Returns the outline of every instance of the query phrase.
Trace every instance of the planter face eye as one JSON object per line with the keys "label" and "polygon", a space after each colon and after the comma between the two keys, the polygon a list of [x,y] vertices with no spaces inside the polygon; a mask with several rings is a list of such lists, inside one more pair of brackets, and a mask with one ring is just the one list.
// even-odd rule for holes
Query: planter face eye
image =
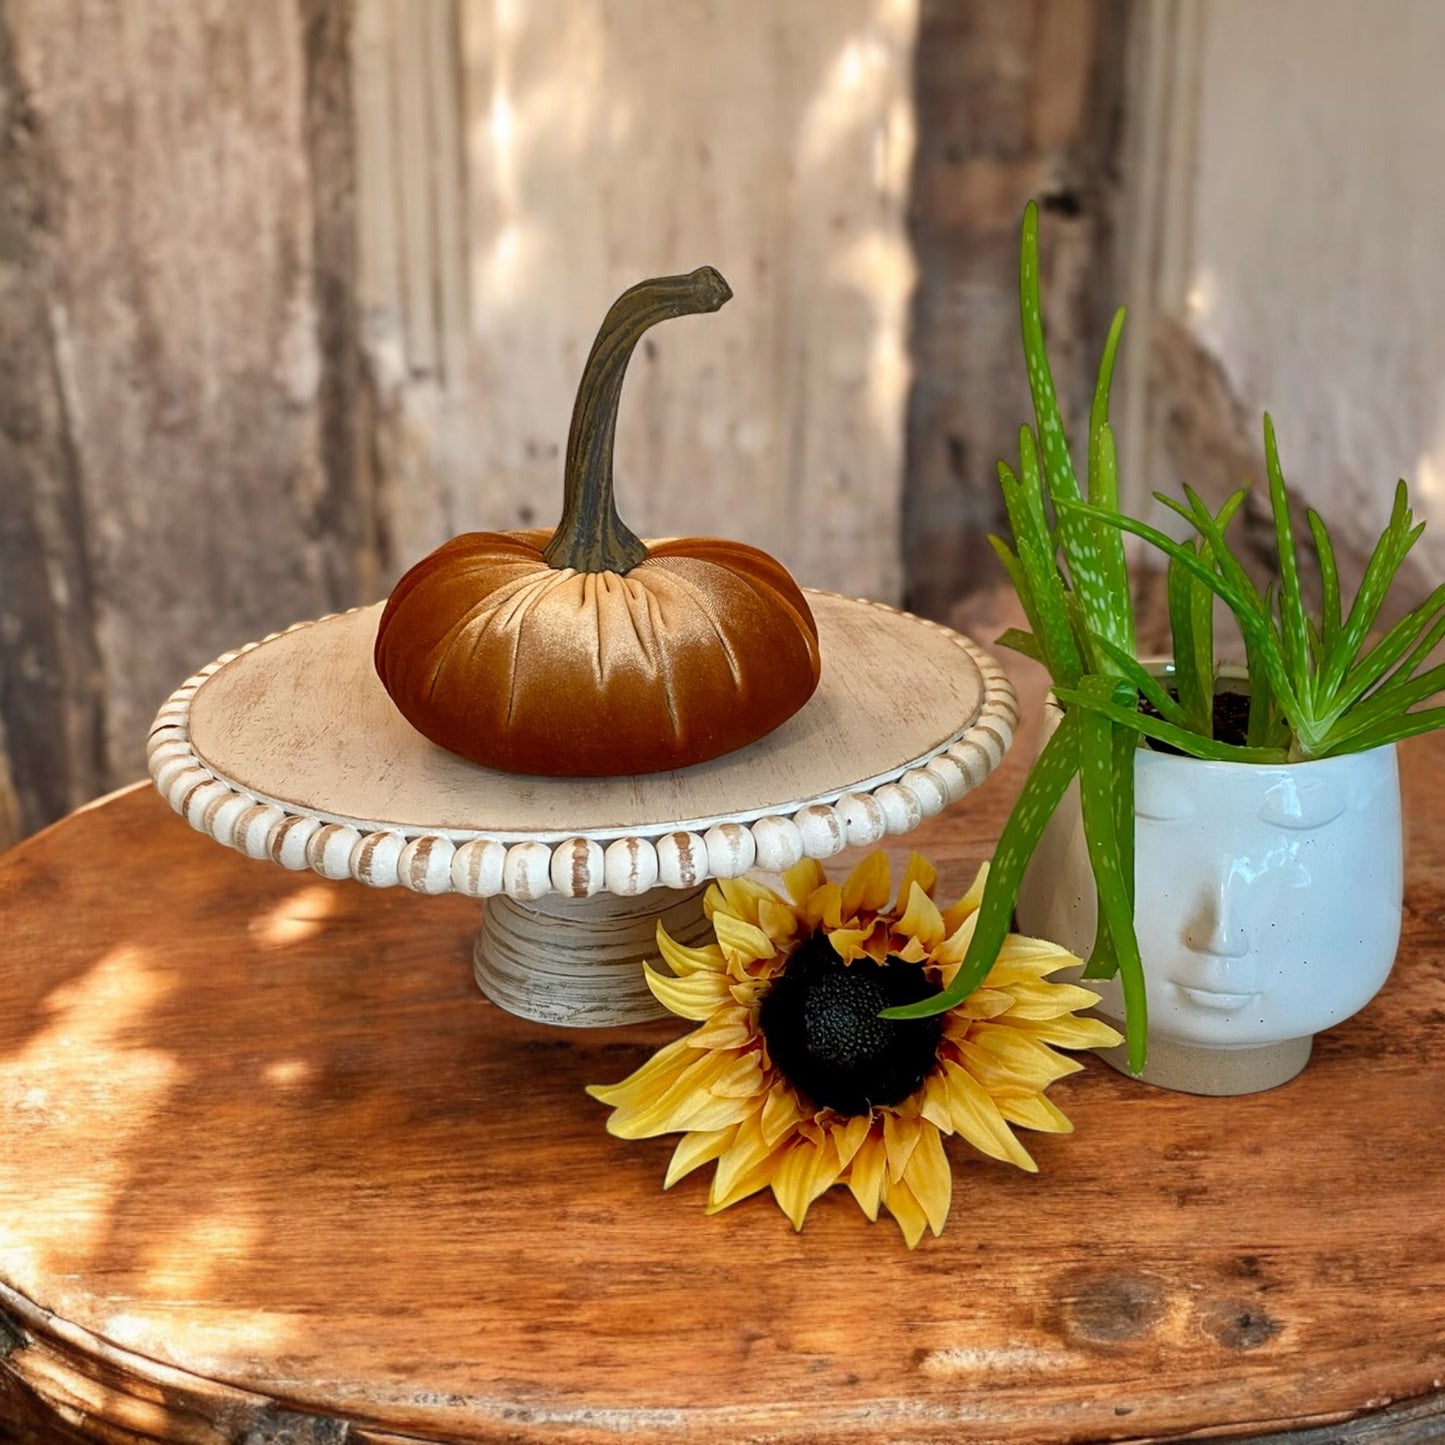
{"label": "planter face eye", "polygon": [[1141,751],[1137,761],[1137,928],[1146,971],[1152,1030],[1185,1043],[1258,1045],[1314,1034],[1351,1016],[1380,989],[1393,961],[1400,929],[1402,877],[1397,775],[1393,748],[1375,753],[1279,768],[1205,763]]}

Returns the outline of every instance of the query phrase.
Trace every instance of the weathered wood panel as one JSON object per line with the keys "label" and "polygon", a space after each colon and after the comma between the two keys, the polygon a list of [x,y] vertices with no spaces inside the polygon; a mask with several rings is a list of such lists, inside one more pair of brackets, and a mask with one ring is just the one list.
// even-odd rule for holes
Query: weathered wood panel
{"label": "weathered wood panel", "polygon": [[[904,314],[913,271],[903,221],[913,130],[908,78],[915,10],[911,0],[855,0],[798,6],[699,0],[640,0],[624,5],[554,1],[502,6],[461,3],[470,326],[464,406],[452,386],[412,384],[404,410],[416,416],[405,453],[421,456],[420,495],[448,499],[432,536],[409,535],[406,550],[434,545],[443,527],[543,525],[556,516],[571,397],[594,331],[613,296],[637,279],[713,263],[731,280],[736,298],[718,314],[660,328],[632,364],[618,435],[619,505],[640,534],[724,533],[777,552],[804,581],[894,601],[900,592],[899,501],[907,362]],[[394,353],[414,354],[406,270]],[[440,261],[446,238],[417,224]],[[405,72],[392,75],[398,98],[408,93]]]}
{"label": "weathered wood panel", "polygon": [[907,605],[929,616],[946,617],[959,598],[993,587],[1002,574],[985,536],[1006,529],[994,462],[1017,457],[1018,428],[1033,417],[1018,330],[1018,225],[1028,199],[1040,200],[1044,308],[1056,383],[1068,417],[1083,421],[1110,312],[1119,295],[1113,249],[1130,6],[1127,0],[1034,0],[1023,4],[986,0],[923,0],[916,53],[915,82],[918,138],[909,221],[920,274],[912,309],[913,387],[910,402],[903,524]]}
{"label": "weathered wood panel", "polygon": [[359,378],[348,317],[353,301],[345,6],[287,0],[109,3],[92,0],[9,0],[4,12],[9,58],[7,160],[29,187],[12,206],[11,288],[22,304],[6,309],[5,367],[20,383],[6,390],[6,524],[0,560],[5,579],[5,721],[22,822],[32,826],[111,780],[136,775],[149,716],[179,678],[213,653],[295,619],[352,601],[375,574],[355,439]]}

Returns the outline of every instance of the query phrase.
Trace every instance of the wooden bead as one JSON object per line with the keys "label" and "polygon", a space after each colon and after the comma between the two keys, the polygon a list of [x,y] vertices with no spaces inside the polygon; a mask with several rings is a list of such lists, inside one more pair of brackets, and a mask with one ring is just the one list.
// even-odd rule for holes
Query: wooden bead
{"label": "wooden bead", "polygon": [[504,893],[510,898],[526,901],[541,898],[551,890],[551,847],[539,842],[530,841],[513,845],[508,849],[503,871]]}
{"label": "wooden bead", "polygon": [[604,885],[604,854],[601,845],[595,841],[577,837],[560,844],[553,852],[550,869],[551,886],[558,893],[567,898],[588,898],[599,892]]}
{"label": "wooden bead", "polygon": [[456,849],[449,839],[433,835],[425,835],[408,841],[398,858],[398,877],[401,884],[414,892],[435,895],[451,891],[451,865]]}
{"label": "wooden bead", "polygon": [[339,880],[351,878],[351,857],[361,838],[359,831],[347,825],[332,823],[321,826],[307,841],[307,862],[311,869],[327,879]]}
{"label": "wooden bead", "polygon": [[691,889],[707,878],[707,849],[702,837],[690,832],[673,832],[657,840],[656,847],[659,869],[659,882],[667,888]]}
{"label": "wooden bead", "polygon": [[782,873],[796,864],[804,857],[804,844],[800,829],[792,820],[778,817],[764,817],[752,824],[757,846],[757,866],[766,872]]}
{"label": "wooden bead", "polygon": [[650,841],[632,836],[615,840],[606,847],[604,858],[604,874],[607,890],[621,896],[638,896],[648,892],[657,885],[659,877],[659,863],[657,849]]}
{"label": "wooden bead", "polygon": [[810,805],[800,810],[793,819],[801,835],[804,856],[817,859],[825,859],[842,851],[847,845],[846,830],[842,819],[834,807],[823,805]]}
{"label": "wooden bead", "polygon": [[734,822],[717,824],[706,832],[704,839],[709,874],[715,878],[731,878],[740,876],[753,867],[757,852],[754,834],[747,826]]}
{"label": "wooden bead", "polygon": [[352,855],[352,873],[357,880],[368,886],[379,887],[395,886],[399,882],[398,863],[406,840],[397,833],[383,830],[362,835]]}
{"label": "wooden bead", "polygon": [[500,894],[503,888],[507,850],[502,843],[490,839],[479,839],[466,842],[456,848],[451,865],[452,882],[455,891],[471,897],[490,898]]}

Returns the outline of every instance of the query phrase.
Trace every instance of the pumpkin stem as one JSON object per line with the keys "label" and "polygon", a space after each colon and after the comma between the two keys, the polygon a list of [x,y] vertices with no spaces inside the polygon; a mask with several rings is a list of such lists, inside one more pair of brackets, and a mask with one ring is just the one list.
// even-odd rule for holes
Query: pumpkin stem
{"label": "pumpkin stem", "polygon": [[608,311],[584,367],[572,415],[565,466],[564,505],[561,521],[543,554],[551,568],[625,573],[647,557],[647,548],[618,517],[614,499],[613,450],[619,401],[626,368],[637,342],[653,325],[672,317],[718,310],[733,295],[727,283],[713,267],[703,266],[689,274],[644,280],[623,293]]}

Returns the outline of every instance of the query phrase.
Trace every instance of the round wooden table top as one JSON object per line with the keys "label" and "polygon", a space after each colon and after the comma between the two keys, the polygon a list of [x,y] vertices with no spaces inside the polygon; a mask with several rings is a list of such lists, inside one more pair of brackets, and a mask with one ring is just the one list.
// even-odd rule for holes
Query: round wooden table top
{"label": "round wooden table top", "polygon": [[[799,1235],[764,1195],[708,1219],[703,1171],[662,1192],[671,1140],[614,1140],[583,1084],[618,1079],[684,1026],[680,1020],[584,1033],[554,1030],[503,1014],[476,992],[468,962],[479,904],[299,876],[219,848],[188,828],[145,786],[79,813],[0,858],[0,1415],[36,1440],[583,1442],[1018,1442],[1141,1441],[1186,1432],[1251,1435],[1346,1421],[1308,1439],[1424,1441],[1445,1424],[1445,812],[1445,737],[1403,749],[1412,816],[1404,945],[1392,982],[1364,1014],[1321,1037],[1306,1073],[1272,1094],[1219,1100],[1156,1092],[1093,1061],[1052,1093],[1077,1125],[1074,1137],[1029,1136],[1042,1173],[1033,1178],[949,1143],[957,1181],[947,1230],[908,1253],[892,1223],[869,1226],[843,1190],[818,1201]],[[960,890],[992,845],[1026,760],[1021,748],[992,785],[910,838],[940,864],[944,891]]]}

